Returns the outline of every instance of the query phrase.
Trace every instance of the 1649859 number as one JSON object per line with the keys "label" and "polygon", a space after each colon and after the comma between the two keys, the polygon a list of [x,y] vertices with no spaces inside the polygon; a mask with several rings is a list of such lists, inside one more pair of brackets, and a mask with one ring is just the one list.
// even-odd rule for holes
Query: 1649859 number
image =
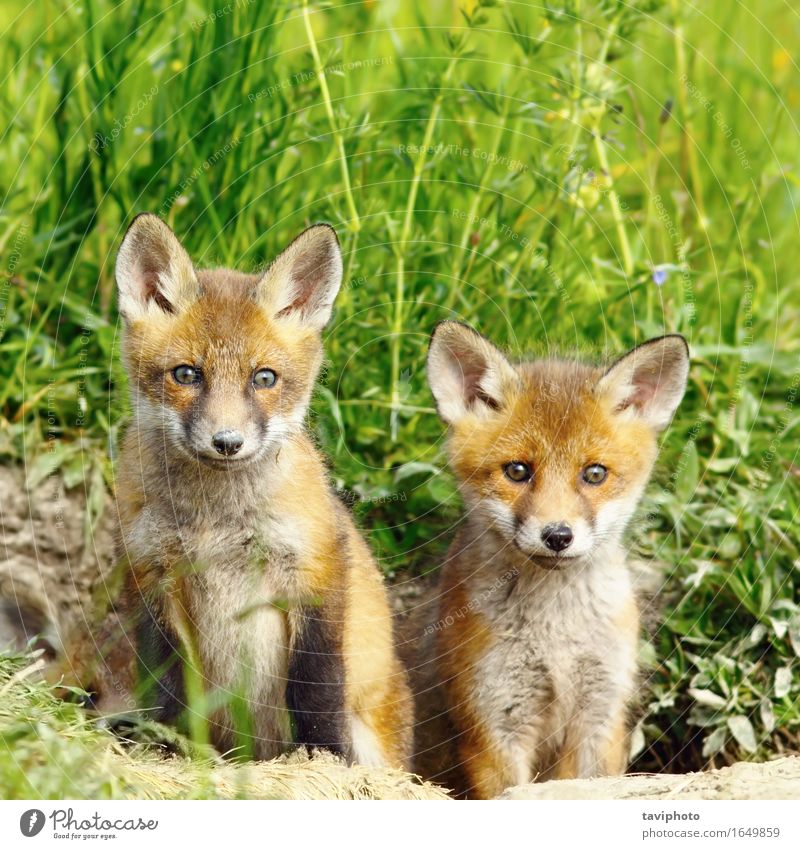
{"label": "1649859 number", "polygon": [[737,829],[737,837],[749,837],[776,838],[780,836],[780,827],[741,827]]}

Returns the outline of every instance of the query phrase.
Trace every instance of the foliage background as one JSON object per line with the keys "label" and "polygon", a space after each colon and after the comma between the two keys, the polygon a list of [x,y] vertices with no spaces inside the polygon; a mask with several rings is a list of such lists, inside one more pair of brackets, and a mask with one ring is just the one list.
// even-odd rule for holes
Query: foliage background
{"label": "foliage background", "polygon": [[253,269],[263,265],[302,228],[320,219],[336,224],[346,255],[346,279],[327,338],[328,361],[310,422],[387,575],[402,581],[435,570],[461,510],[442,456],[442,427],[434,413],[423,370],[428,336],[436,321],[451,316],[469,322],[517,355],[577,350],[588,356],[610,355],[658,333],[680,331],[690,340],[693,361],[688,395],[665,440],[658,471],[631,537],[636,553],[660,561],[665,608],[643,656],[648,674],[634,744],[639,768],[678,770],[798,749],[800,636],[797,455],[800,379],[798,240],[798,11],[785,1],[696,3],[606,0],[534,3],[434,0],[315,4],[64,0],[27,4],[7,1],[0,62],[3,125],[0,154],[0,460],[25,464],[31,481],[55,473],[88,491],[92,505],[113,481],[113,457],[127,414],[113,288],[114,251],[135,212],[156,211],[176,230],[197,262]]}

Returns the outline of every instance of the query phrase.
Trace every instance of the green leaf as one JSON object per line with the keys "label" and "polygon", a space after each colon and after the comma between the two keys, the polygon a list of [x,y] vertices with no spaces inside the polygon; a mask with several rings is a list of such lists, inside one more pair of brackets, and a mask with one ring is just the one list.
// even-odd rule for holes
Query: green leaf
{"label": "green leaf", "polygon": [[726,728],[721,726],[717,728],[709,735],[705,739],[703,745],[702,752],[703,758],[710,758],[719,753],[723,749],[727,736]]}
{"label": "green leaf", "polygon": [[635,759],[644,749],[646,744],[646,740],[642,726],[643,722],[641,720],[634,728],[631,733],[630,740],[630,751],[629,756],[631,760]]}
{"label": "green leaf", "polygon": [[743,750],[749,753],[755,753],[758,748],[755,732],[749,718],[742,715],[729,717],[727,720],[727,725],[734,738]]}
{"label": "green leaf", "polygon": [[700,477],[698,453],[695,440],[690,440],[686,444],[682,455],[679,460],[679,471],[675,487],[676,494],[680,501],[684,503],[690,502],[697,486]]}
{"label": "green leaf", "polygon": [[712,691],[707,689],[689,688],[689,694],[698,704],[719,709],[724,709],[727,703],[725,699]]}
{"label": "green leaf", "polygon": [[791,691],[792,677],[791,669],[787,666],[783,666],[776,670],[774,680],[774,687],[775,697],[780,699],[787,695]]}
{"label": "green leaf", "polygon": [[776,717],[771,703],[766,699],[761,702],[759,709],[760,717],[765,730],[767,733],[771,733],[774,729],[776,724]]}
{"label": "green leaf", "polygon": [[797,616],[790,622],[788,630],[789,641],[796,656],[800,657],[800,616]]}
{"label": "green leaf", "polygon": [[397,468],[394,475],[395,482],[399,482],[415,475],[428,473],[434,475],[441,473],[441,467],[428,463],[413,461],[404,464]]}

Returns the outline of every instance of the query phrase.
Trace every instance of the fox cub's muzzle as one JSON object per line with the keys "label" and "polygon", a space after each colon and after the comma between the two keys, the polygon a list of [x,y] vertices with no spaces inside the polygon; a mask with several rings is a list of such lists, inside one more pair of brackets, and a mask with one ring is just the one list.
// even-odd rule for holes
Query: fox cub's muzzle
{"label": "fox cub's muzzle", "polygon": [[226,457],[234,456],[242,447],[244,443],[244,437],[237,431],[230,429],[226,429],[218,432],[212,436],[211,441],[214,448],[218,453]]}
{"label": "fox cub's muzzle", "polygon": [[555,553],[559,553],[567,549],[572,544],[574,537],[573,531],[569,525],[565,523],[554,523],[546,525],[542,530],[541,538],[546,547]]}

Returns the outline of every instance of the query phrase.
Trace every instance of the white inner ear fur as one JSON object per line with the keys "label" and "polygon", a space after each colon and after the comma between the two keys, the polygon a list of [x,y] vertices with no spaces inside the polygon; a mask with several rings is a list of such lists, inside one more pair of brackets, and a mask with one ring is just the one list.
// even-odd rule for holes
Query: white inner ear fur
{"label": "white inner ear fur", "polygon": [[433,335],[427,361],[428,380],[440,414],[444,422],[453,423],[469,413],[484,415],[504,404],[508,390],[517,380],[516,372],[502,353],[474,330],[458,323],[448,321],[439,325]]}
{"label": "white inner ear fur", "polygon": [[606,395],[614,408],[624,415],[640,417],[657,431],[664,429],[670,422],[684,394],[689,370],[689,357],[685,341],[680,336],[668,336],[642,344],[635,348],[615,363],[600,380],[597,387],[599,393]]}
{"label": "white inner ear fur", "polygon": [[258,284],[258,299],[275,317],[296,322],[302,326],[321,331],[330,320],[334,302],[342,282],[342,262],[341,253],[335,231],[327,225],[315,225],[302,233],[275,259]]}
{"label": "white inner ear fur", "polygon": [[138,217],[132,224],[124,238],[117,257],[115,273],[118,288],[119,312],[129,321],[148,316],[155,312],[180,312],[192,304],[199,295],[199,286],[190,257],[168,226],[155,215],[146,214]]}

